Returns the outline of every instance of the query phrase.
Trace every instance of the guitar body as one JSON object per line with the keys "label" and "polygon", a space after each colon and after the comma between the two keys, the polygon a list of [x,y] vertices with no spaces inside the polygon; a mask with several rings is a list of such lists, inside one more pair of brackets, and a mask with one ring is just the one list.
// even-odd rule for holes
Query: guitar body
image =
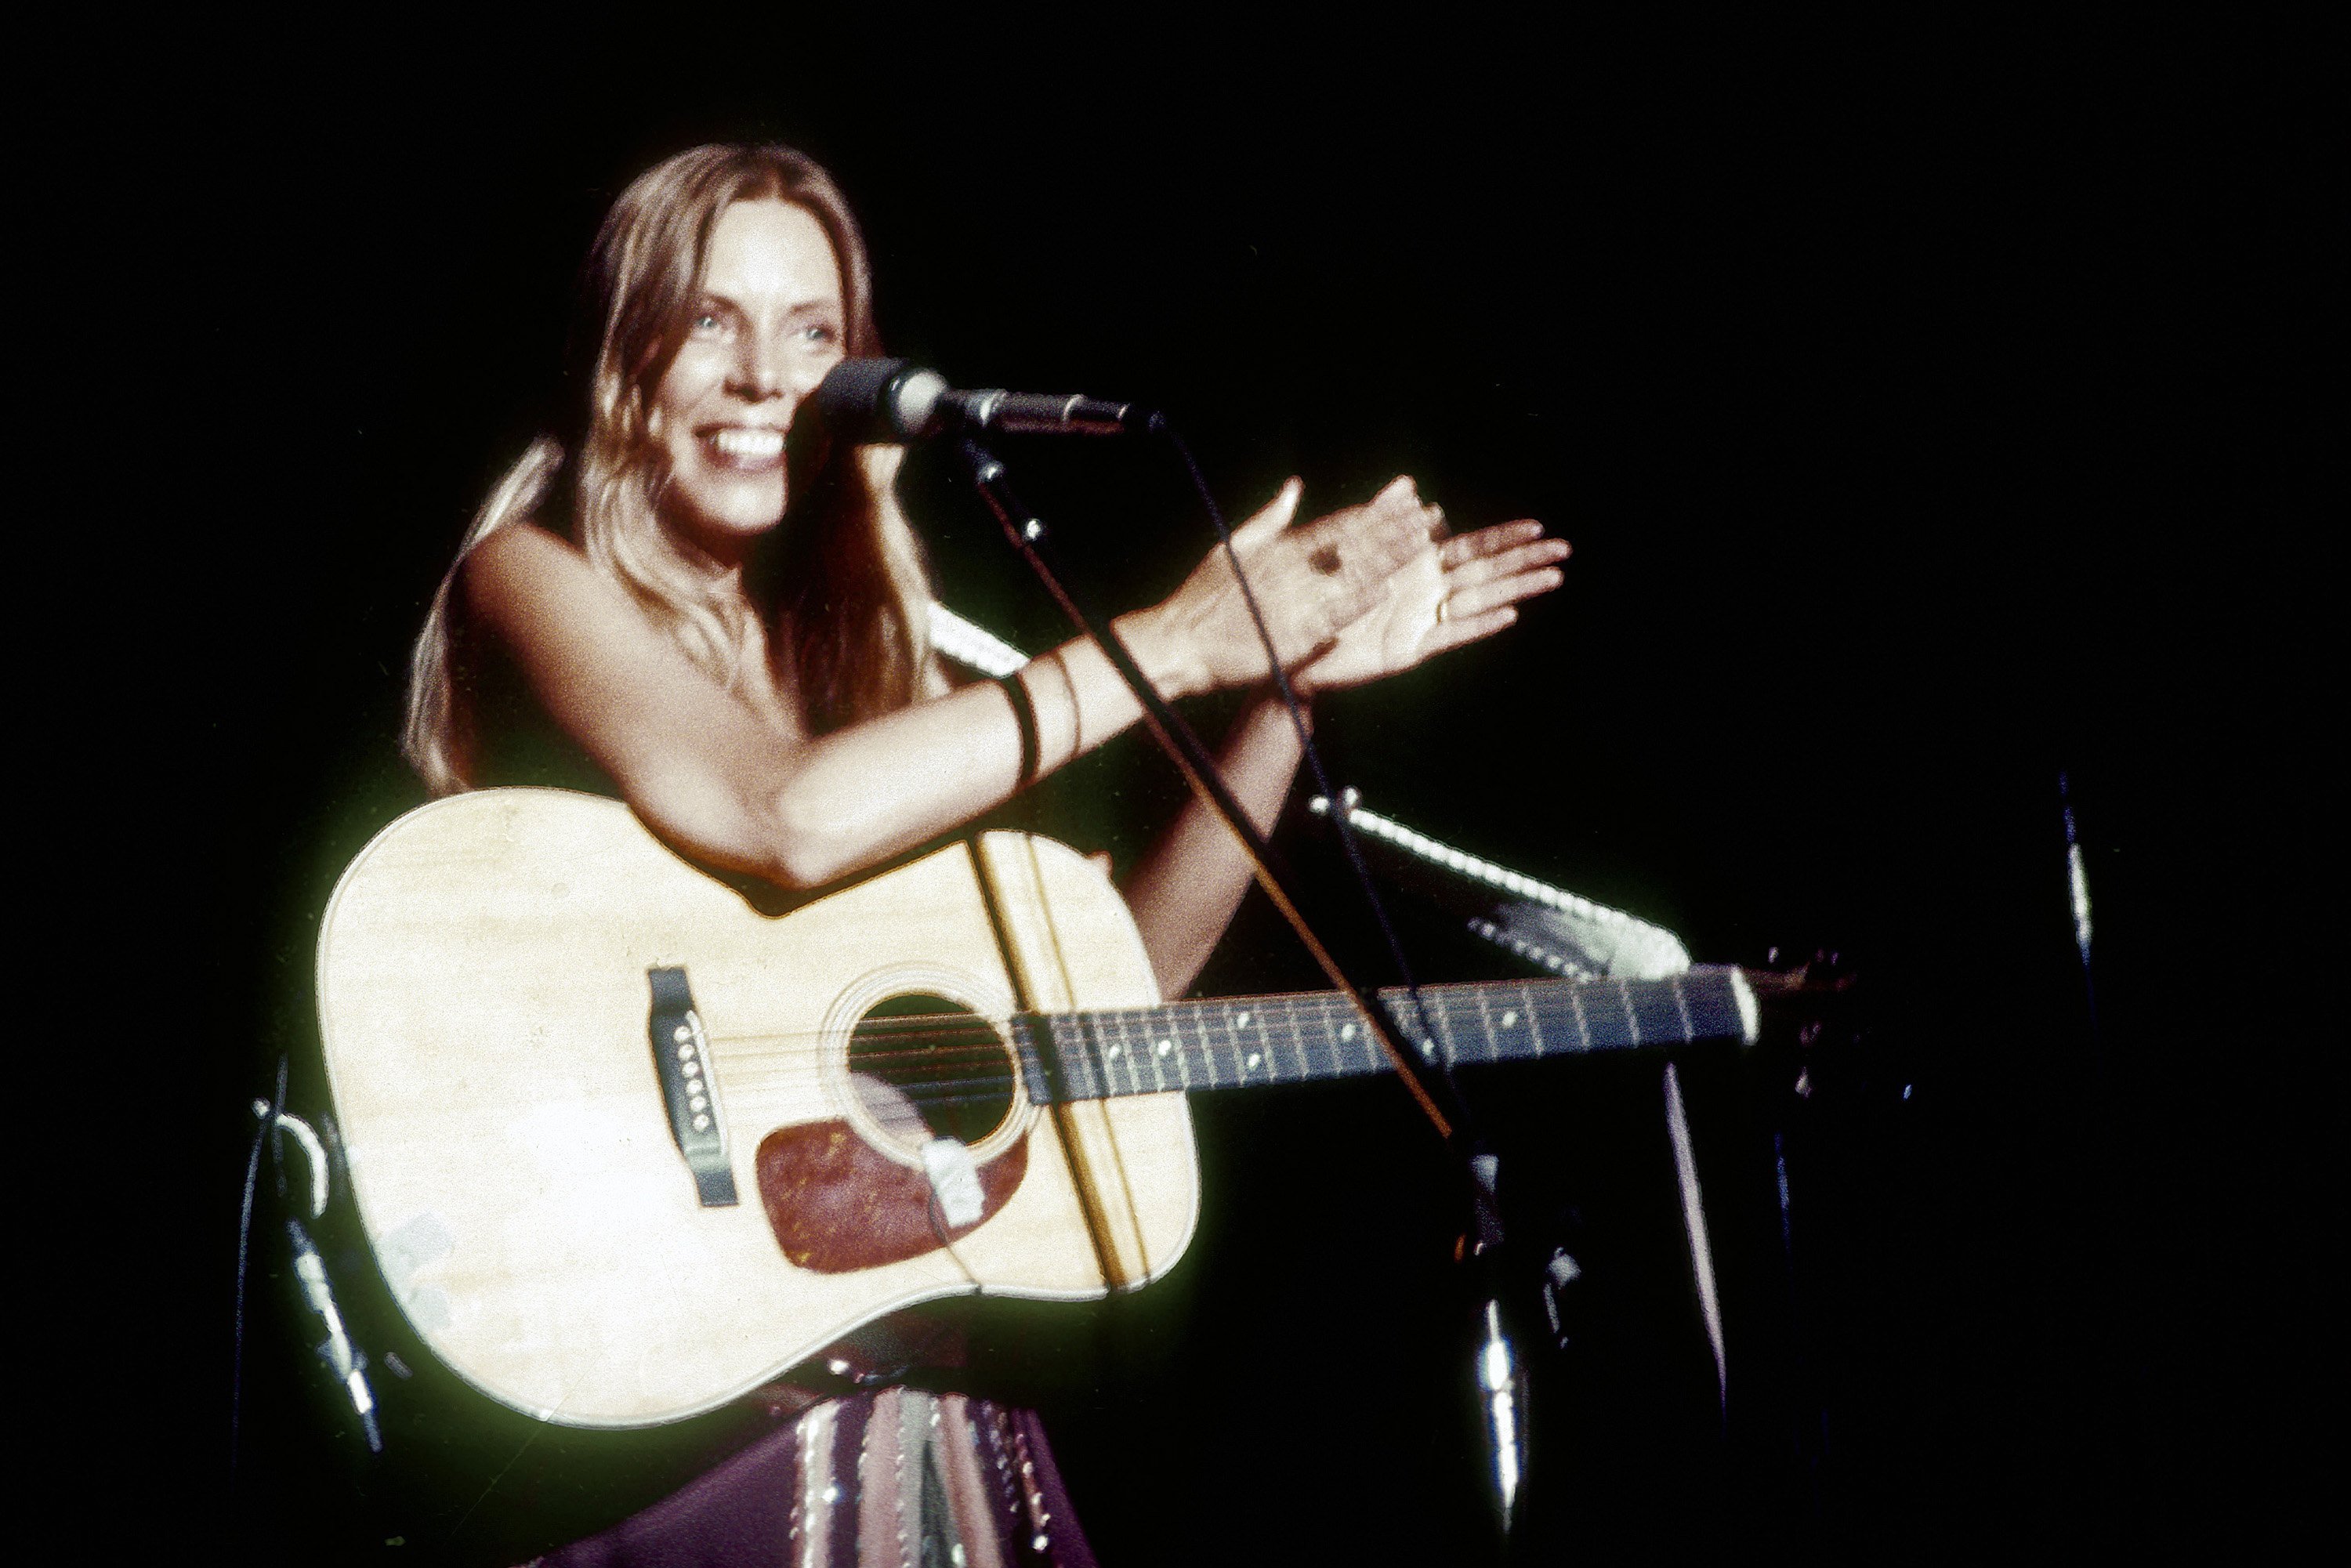
{"label": "guitar body", "polygon": [[[973,857],[985,854],[1009,942],[1036,1009],[1139,1007],[1158,1001],[1147,957],[1121,898],[1099,871],[1064,845],[1010,832],[948,848],[781,915],[769,915],[658,843],[622,804],[550,789],[498,789],[450,797],[395,821],[346,871],[322,923],[318,988],[324,1055],[359,1211],[386,1279],[420,1336],[455,1371],[496,1400],[547,1421],[585,1427],[643,1427],[705,1411],[772,1378],[865,1321],[923,1300],[974,1291],[1075,1300],[1147,1283],[1176,1261],[1197,1221],[1198,1177],[1184,1095],[1169,1092],[1040,1107],[1007,1065],[1008,1112],[967,1136],[986,1211],[965,1224],[941,1218],[921,1147],[850,1069],[860,1019],[893,997],[938,998],[971,1010],[1001,1040],[1016,1000]],[[655,1064],[666,1035],[648,975],[679,970],[691,991],[699,1078],[725,1146],[710,1174],[732,1202],[695,1180]]]}

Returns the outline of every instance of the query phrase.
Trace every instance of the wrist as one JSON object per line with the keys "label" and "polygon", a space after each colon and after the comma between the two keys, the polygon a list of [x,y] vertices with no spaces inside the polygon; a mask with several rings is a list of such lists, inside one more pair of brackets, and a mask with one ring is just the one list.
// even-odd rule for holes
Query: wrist
{"label": "wrist", "polygon": [[[1287,724],[1288,709],[1279,685],[1270,678],[1259,685],[1256,690],[1257,711],[1268,716],[1280,716]],[[1313,706],[1316,694],[1310,685],[1293,676],[1290,679],[1291,693],[1295,698],[1300,714],[1311,730],[1313,723]]]}
{"label": "wrist", "polygon": [[1170,701],[1203,694],[1214,686],[1203,662],[1158,606],[1116,617],[1111,627],[1160,696]]}

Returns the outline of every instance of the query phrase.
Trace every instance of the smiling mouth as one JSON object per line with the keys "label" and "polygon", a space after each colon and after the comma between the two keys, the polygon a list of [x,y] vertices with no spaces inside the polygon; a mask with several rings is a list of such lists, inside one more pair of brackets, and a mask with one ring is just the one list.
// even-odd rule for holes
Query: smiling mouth
{"label": "smiling mouth", "polygon": [[706,454],[720,466],[745,473],[765,472],[780,465],[786,438],[783,431],[766,427],[722,427],[703,433],[701,443]]}

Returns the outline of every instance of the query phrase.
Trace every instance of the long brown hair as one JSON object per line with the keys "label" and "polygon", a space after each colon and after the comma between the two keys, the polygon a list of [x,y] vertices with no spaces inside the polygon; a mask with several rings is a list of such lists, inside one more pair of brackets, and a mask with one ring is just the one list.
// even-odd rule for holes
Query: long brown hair
{"label": "long brown hair", "polygon": [[[583,334],[597,344],[570,444],[542,436],[501,480],[477,514],[438,591],[412,661],[403,751],[436,795],[473,787],[474,716],[452,661],[454,586],[466,556],[488,535],[539,512],[567,466],[573,478],[570,533],[594,566],[614,578],[694,661],[728,686],[740,680],[753,630],[741,600],[721,597],[661,526],[658,508],[670,479],[666,456],[648,428],[653,394],[682,343],[705,271],[709,237],[720,214],[737,200],[784,199],[804,208],[824,227],[841,269],[847,356],[879,354],[868,256],[856,222],[831,176],[805,155],[779,144],[701,146],[669,159],[634,180],[606,215],[590,255]],[[926,635],[929,589],[919,549],[893,496],[899,448],[865,446],[838,453],[796,439],[786,519],[754,580],[769,625],[767,647],[815,734],[899,707],[941,685]]]}

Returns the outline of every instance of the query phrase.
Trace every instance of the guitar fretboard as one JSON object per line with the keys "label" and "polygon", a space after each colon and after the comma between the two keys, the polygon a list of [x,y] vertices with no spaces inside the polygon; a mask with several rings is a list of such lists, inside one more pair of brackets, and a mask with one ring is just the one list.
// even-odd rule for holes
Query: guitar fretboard
{"label": "guitar fretboard", "polygon": [[[1337,992],[1174,1002],[1155,1007],[1019,1017],[1013,1029],[1028,1095],[1040,1103],[1355,1076],[1392,1070],[1386,1051],[1348,999]],[[1520,981],[1422,987],[1419,1015],[1403,989],[1382,990],[1377,997],[1405,1040],[1458,1067],[1613,1050],[1754,1038],[1754,1001],[1737,968],[1708,967],[1658,980]]]}

